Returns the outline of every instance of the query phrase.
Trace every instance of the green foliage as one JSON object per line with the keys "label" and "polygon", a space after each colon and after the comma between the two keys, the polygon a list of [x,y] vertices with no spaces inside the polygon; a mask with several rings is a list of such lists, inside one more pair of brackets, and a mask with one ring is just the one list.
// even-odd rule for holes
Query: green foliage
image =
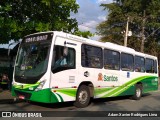
{"label": "green foliage", "polygon": [[[79,6],[76,2],[76,0],[0,0],[0,43],[8,43],[8,41],[12,39],[17,40],[18,40],[24,36],[33,33],[43,31],[52,31],[50,30],[62,31],[70,33],[74,33],[78,31],[78,25],[77,20],[70,17],[70,13],[77,13],[78,11]],[[90,36],[90,33],[84,35],[86,33],[81,32],[82,36]]]}
{"label": "green foliage", "polygon": [[85,37],[83,38],[88,38],[94,36],[94,34],[93,34],[89,31],[82,31],[84,32],[80,31],[76,31],[74,34],[78,36]]}
{"label": "green foliage", "polygon": [[[129,23],[129,31],[132,31],[132,36],[128,36],[128,46],[133,48],[138,51],[140,51],[142,36],[142,28],[144,25],[145,45],[145,52],[150,54],[157,55],[158,55],[159,51],[158,53],[159,48],[158,41],[160,38],[160,20],[159,16],[160,12],[160,1],[158,0],[116,0],[116,2],[115,3],[107,4],[103,4],[101,5],[104,9],[109,11],[108,19],[99,24],[97,27],[98,34],[102,36],[101,41],[110,41],[119,44],[123,45],[124,41],[124,34],[127,20],[128,16],[130,18]],[[153,48],[152,49],[147,46],[152,46]]]}

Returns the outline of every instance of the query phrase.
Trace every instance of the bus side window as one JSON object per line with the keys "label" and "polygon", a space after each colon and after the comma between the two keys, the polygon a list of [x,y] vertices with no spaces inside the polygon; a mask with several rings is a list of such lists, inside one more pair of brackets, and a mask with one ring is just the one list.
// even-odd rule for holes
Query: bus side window
{"label": "bus side window", "polygon": [[120,69],[120,53],[119,52],[107,49],[105,49],[104,52],[104,67],[105,69],[118,70]]}
{"label": "bus side window", "polygon": [[124,71],[133,71],[133,70],[134,66],[133,68],[134,64],[134,59],[133,55],[125,53],[121,53],[121,69]]}
{"label": "bus side window", "polygon": [[81,63],[82,67],[95,68],[102,68],[103,64],[103,53],[102,48],[98,47],[85,44],[82,44],[81,49]]}
{"label": "bus side window", "polygon": [[157,73],[157,60],[154,60],[154,73]]}
{"label": "bus side window", "polygon": [[135,72],[145,72],[145,61],[144,57],[139,56],[135,56]]}
{"label": "bus side window", "polygon": [[54,52],[52,60],[52,72],[54,73],[65,70],[70,69],[75,69],[75,50],[72,48],[65,47],[63,46],[57,46],[59,45],[55,46]]}
{"label": "bus side window", "polygon": [[154,60],[147,58],[146,59],[146,65],[145,63],[146,68],[146,72],[149,73],[154,73]]}
{"label": "bus side window", "polygon": [[68,54],[67,58],[68,66],[73,67],[75,67],[75,50],[74,49],[70,49],[69,47]]}

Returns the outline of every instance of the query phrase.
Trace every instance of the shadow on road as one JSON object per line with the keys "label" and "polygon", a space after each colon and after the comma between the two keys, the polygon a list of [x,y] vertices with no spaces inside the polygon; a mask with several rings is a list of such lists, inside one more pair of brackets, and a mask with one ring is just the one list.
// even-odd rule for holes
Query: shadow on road
{"label": "shadow on road", "polygon": [[[106,103],[107,105],[112,104],[114,104],[111,102],[118,101],[123,101],[124,103],[124,100],[132,99],[131,96],[119,96],[121,97],[116,97],[102,98],[94,99],[92,100],[90,105],[88,106],[101,105],[102,105]],[[30,104],[39,106],[49,108],[55,108],[53,109],[61,108],[65,108],[69,107],[68,111],[69,110],[71,110],[78,109],[74,106],[74,102],[69,102],[55,103],[50,104],[52,103],[48,104],[50,103],[47,104],[47,103],[30,102],[29,102]],[[150,95],[151,94],[145,94],[141,97],[146,97]]]}
{"label": "shadow on road", "polygon": [[24,102],[24,100],[11,99],[0,99],[0,104],[14,104],[22,102]]}
{"label": "shadow on road", "polygon": [[[15,99],[17,100],[13,99],[0,99],[0,104],[10,104],[18,106],[16,107],[20,106],[15,103],[22,103],[20,102],[27,103],[23,105],[28,105],[39,106],[40,108],[43,107],[50,111],[51,110],[55,110],[63,108],[63,109],[68,110],[72,110],[70,111],[74,110],[79,109],[74,106],[74,102],[70,102],[54,103],[42,103],[34,102],[23,100]],[[117,102],[124,102],[126,100],[131,99],[131,96],[121,96],[123,97],[118,97],[102,98],[92,100],[91,104],[88,106],[91,107],[101,106],[101,108],[104,104],[106,106],[107,104],[108,109],[113,110],[116,108],[116,110],[126,110],[121,107],[122,108],[119,108]],[[148,93],[146,94],[144,94],[142,98],[144,98],[150,96],[150,94]],[[81,108],[84,109],[86,108]]]}
{"label": "shadow on road", "polygon": [[[69,102],[55,103],[43,103],[33,102],[29,102],[30,104],[35,105],[36,105],[49,108],[60,108],[73,107],[73,108],[71,108],[71,110],[74,109],[72,110],[76,109],[76,107],[74,107],[74,104],[74,102]],[[124,96],[126,97],[122,96],[124,97],[118,97],[106,98],[102,98],[94,99],[92,100],[90,105],[94,105],[93,104],[97,105],[102,104],[106,102],[115,101],[124,100],[129,98],[129,96]]]}
{"label": "shadow on road", "polygon": [[56,109],[61,108],[68,108],[68,110],[73,110],[77,108],[74,106],[74,102],[72,100],[71,102],[67,102],[57,103],[43,103],[33,102],[29,102],[30,104],[39,106],[47,108],[51,108],[52,110],[52,108]]}
{"label": "shadow on road", "polygon": [[[128,95],[130,96],[124,96],[114,97],[102,98],[94,99],[92,102],[95,104],[99,104],[105,102],[109,102],[122,100],[126,100],[131,99],[132,101],[132,96]],[[142,97],[143,98],[150,96],[152,94],[147,93],[145,94],[143,94]]]}

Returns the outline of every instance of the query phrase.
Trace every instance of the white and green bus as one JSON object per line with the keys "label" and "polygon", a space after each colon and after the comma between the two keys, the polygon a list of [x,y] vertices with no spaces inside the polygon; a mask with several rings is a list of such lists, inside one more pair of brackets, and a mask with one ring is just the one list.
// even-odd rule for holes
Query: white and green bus
{"label": "white and green bus", "polygon": [[90,103],[91,99],[100,98],[112,97],[119,96],[132,95],[134,99],[140,99],[143,93],[145,93],[158,90],[158,62],[157,57],[143,53],[137,52],[133,49],[126,47],[107,42],[103,43],[97,41],[91,40],[73,35],[62,32],[54,31],[46,32],[37,33],[25,36],[20,45],[17,56],[15,64],[13,76],[12,91],[12,95],[25,100],[47,103],[54,103],[70,101],[75,101],[75,105],[78,107],[86,107]]}

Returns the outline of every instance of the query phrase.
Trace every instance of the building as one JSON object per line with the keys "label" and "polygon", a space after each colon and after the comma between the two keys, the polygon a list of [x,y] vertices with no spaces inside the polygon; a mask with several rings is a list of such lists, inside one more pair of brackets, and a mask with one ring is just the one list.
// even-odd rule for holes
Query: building
{"label": "building", "polygon": [[[19,45],[19,43],[11,42],[13,43],[5,44],[0,44],[0,76],[4,73],[8,74],[9,79],[12,81],[13,68],[15,60],[15,59]],[[11,54],[8,54],[9,53]]]}

